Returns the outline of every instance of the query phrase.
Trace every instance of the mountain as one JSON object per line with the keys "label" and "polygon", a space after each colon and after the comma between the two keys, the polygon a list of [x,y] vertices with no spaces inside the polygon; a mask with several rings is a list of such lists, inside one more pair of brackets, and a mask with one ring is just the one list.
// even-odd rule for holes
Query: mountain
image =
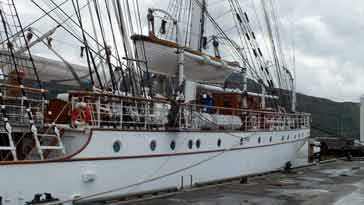
{"label": "mountain", "polygon": [[337,102],[327,99],[309,96],[302,94],[297,94],[297,111],[311,113],[312,117],[312,136],[334,136],[355,138],[359,138],[360,132],[360,115],[359,117],[360,109],[360,103],[344,102]]}

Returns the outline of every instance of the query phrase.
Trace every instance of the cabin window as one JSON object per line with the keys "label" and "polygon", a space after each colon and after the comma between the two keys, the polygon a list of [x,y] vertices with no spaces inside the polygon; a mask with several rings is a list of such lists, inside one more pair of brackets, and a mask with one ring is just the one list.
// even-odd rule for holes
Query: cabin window
{"label": "cabin window", "polygon": [[114,142],[113,145],[113,151],[116,153],[120,152],[122,145],[120,141],[118,140]]}
{"label": "cabin window", "polygon": [[217,145],[219,147],[221,147],[221,143],[222,143],[220,138],[219,140],[218,138]]}
{"label": "cabin window", "polygon": [[272,136],[270,136],[269,141],[270,142],[272,142]]}
{"label": "cabin window", "polygon": [[282,136],[281,141],[284,141],[284,136]]}
{"label": "cabin window", "polygon": [[241,138],[240,141],[240,145],[243,145],[244,143],[244,138]]}
{"label": "cabin window", "polygon": [[262,143],[261,142],[261,137],[258,137],[258,144]]}
{"label": "cabin window", "polygon": [[287,139],[288,141],[290,137],[290,136],[288,134]]}
{"label": "cabin window", "polygon": [[189,140],[188,144],[188,148],[191,149],[192,149],[193,145],[193,141],[191,140]]}
{"label": "cabin window", "polygon": [[199,138],[196,142],[196,146],[198,150],[199,149],[201,145],[201,142]]}
{"label": "cabin window", "polygon": [[155,151],[157,146],[157,144],[155,140],[152,140],[150,143],[150,149],[153,151]]}
{"label": "cabin window", "polygon": [[229,99],[224,99],[223,102],[224,107],[231,107],[231,100]]}
{"label": "cabin window", "polygon": [[170,146],[171,150],[175,150],[176,144],[174,140],[172,142],[171,140]]}

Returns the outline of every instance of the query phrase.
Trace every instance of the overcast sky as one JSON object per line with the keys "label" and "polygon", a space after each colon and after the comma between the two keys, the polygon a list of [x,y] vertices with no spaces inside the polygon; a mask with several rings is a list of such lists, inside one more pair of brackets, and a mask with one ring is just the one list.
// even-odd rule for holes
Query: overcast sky
{"label": "overcast sky", "polygon": [[[339,101],[358,101],[360,95],[364,93],[364,4],[363,0],[276,0],[279,13],[282,23],[282,32],[286,32],[290,38],[285,38],[287,45],[295,45],[297,82],[297,91],[305,94],[327,98]],[[42,12],[32,4],[30,0],[15,0],[23,21],[27,23],[40,16]],[[142,7],[144,13],[147,7],[163,4],[167,4],[168,0],[140,0]],[[259,2],[261,0],[240,0],[241,4],[248,7],[251,6],[251,1]],[[226,0],[208,0],[213,4],[218,4],[218,2]],[[79,55],[79,51],[70,51],[69,54]],[[47,27],[47,23],[42,23],[39,27]],[[67,39],[64,40],[67,45]],[[294,44],[291,42],[294,38]]]}

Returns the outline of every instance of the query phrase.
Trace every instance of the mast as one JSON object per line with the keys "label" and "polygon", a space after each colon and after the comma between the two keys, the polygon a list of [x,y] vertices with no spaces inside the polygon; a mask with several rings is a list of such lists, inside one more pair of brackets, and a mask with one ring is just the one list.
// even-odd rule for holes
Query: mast
{"label": "mast", "polygon": [[364,96],[363,94],[360,98],[360,142],[363,143],[364,143]]}
{"label": "mast", "polygon": [[192,5],[191,9],[192,9],[191,13],[191,17],[192,21],[191,20],[190,39],[190,47],[194,49],[196,49],[200,51],[202,50],[202,41],[204,33],[205,21],[205,17],[207,5],[207,0],[190,0],[192,1]]}
{"label": "mast", "polygon": [[296,93],[296,87],[295,83],[294,78],[289,79],[291,80],[292,86],[292,100],[291,107],[292,105],[291,109],[294,114],[296,111],[296,98],[297,100]]}

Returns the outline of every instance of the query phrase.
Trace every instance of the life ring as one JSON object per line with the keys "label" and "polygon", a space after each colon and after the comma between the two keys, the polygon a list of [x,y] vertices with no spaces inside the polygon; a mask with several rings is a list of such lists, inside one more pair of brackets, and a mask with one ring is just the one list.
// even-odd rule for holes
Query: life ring
{"label": "life ring", "polygon": [[91,121],[91,111],[90,107],[87,106],[86,103],[78,103],[76,106],[76,108],[72,110],[71,115],[71,119],[73,124],[74,123],[76,125],[89,124]]}

